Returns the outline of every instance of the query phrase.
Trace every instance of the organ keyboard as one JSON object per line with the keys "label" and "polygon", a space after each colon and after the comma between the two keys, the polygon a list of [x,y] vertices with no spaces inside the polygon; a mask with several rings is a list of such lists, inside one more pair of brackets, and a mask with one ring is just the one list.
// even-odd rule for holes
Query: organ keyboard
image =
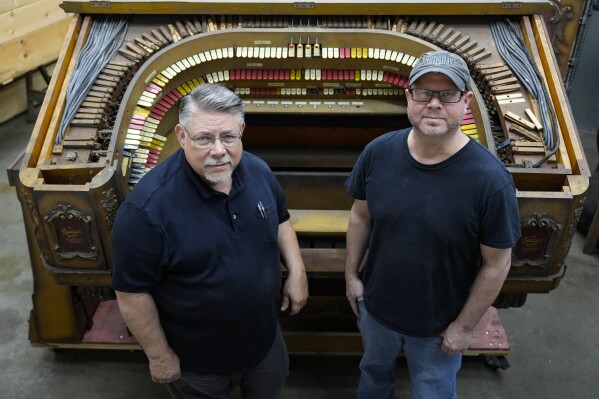
{"label": "organ keyboard", "polygon": [[[342,274],[344,237],[351,200],[342,186],[363,146],[384,132],[408,126],[404,91],[411,68],[421,53],[440,47],[460,54],[470,67],[474,97],[461,129],[484,145],[506,164],[517,185],[523,235],[514,252],[510,274],[495,305],[503,307],[522,306],[528,293],[546,293],[557,287],[566,268],[564,264],[588,184],[589,172],[541,15],[552,9],[548,1],[451,1],[437,2],[383,1],[326,1],[298,2],[276,1],[184,1],[162,2],[126,1],[64,1],[61,7],[75,15],[21,166],[16,190],[22,204],[36,286],[29,339],[38,344],[80,344],[94,313],[112,294],[109,288],[111,265],[111,225],[118,207],[132,187],[150,170],[179,146],[173,133],[178,100],[203,82],[218,82],[237,92],[244,101],[247,115],[243,147],[267,160],[285,190],[309,273],[312,298],[303,316],[282,320],[288,339],[304,350],[356,350],[355,342],[344,347],[333,343],[340,337],[356,336],[350,309],[345,300]],[[521,42],[539,82],[531,86],[525,71],[508,56],[501,54],[501,46]],[[104,36],[114,33],[117,25],[123,32],[113,51],[98,47]],[[293,340],[303,333],[321,334],[314,345]],[[108,54],[106,62],[92,71],[90,65]],[[57,319],[69,321],[56,327]]]}

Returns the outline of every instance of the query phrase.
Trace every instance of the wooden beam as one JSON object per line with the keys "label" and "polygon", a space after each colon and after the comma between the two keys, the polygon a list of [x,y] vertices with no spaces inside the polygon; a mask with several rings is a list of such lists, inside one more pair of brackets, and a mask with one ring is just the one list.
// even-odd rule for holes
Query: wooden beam
{"label": "wooden beam", "polygon": [[551,3],[545,0],[514,1],[498,0],[464,0],[460,1],[438,0],[421,1],[409,0],[374,0],[370,1],[356,0],[327,0],[299,2],[286,0],[259,1],[254,0],[240,1],[236,0],[214,1],[151,1],[135,0],[89,1],[67,0],[60,5],[65,11],[86,14],[197,14],[278,15],[338,15],[341,7],[344,15],[434,15],[525,15],[546,13],[553,9]]}
{"label": "wooden beam", "polygon": [[0,44],[24,37],[38,30],[43,29],[47,26],[65,19],[67,16],[63,10],[59,7],[61,0],[39,0],[18,8],[0,14],[0,21],[2,21],[0,32]]}
{"label": "wooden beam", "polygon": [[333,210],[302,210],[294,209],[289,211],[291,215],[290,220],[295,230],[298,235],[327,236],[345,236],[347,229],[349,218],[349,211]]}
{"label": "wooden beam", "polygon": [[21,7],[39,0],[0,0],[0,14],[6,12],[13,10],[19,7]]}
{"label": "wooden beam", "polygon": [[69,62],[72,56],[78,35],[79,35],[82,17],[76,14],[72,19],[67,33],[64,37],[64,43],[58,56],[56,67],[54,68],[51,80],[46,92],[46,95],[40,109],[38,118],[33,130],[34,134],[27,145],[23,162],[23,167],[21,177],[21,182],[25,185],[33,185],[38,173],[37,169],[29,169],[35,167],[44,141],[44,137],[47,132],[51,119],[53,113],[57,105],[58,98],[63,87],[63,83],[65,79]]}
{"label": "wooden beam", "polygon": [[70,16],[64,18],[43,28],[33,32],[25,36],[3,43],[0,47],[0,60],[10,60],[10,62],[0,62],[0,85],[7,83],[31,70],[56,60],[59,54],[71,20]]}

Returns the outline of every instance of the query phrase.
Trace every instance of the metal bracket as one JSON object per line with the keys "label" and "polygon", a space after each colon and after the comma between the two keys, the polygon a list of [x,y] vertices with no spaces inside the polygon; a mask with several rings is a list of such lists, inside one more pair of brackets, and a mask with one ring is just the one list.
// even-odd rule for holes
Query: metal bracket
{"label": "metal bracket", "polygon": [[504,9],[511,9],[522,8],[522,2],[504,2],[502,3],[501,4],[501,8]]}
{"label": "metal bracket", "polygon": [[90,1],[90,6],[96,8],[111,8],[111,2],[109,1]]}
{"label": "metal bracket", "polygon": [[293,6],[295,9],[314,9],[315,7],[315,6],[314,2],[295,2],[294,1]]}

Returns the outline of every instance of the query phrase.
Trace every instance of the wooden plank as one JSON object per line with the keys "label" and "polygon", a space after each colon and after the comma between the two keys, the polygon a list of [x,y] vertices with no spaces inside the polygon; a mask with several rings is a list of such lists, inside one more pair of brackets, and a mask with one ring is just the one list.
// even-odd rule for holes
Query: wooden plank
{"label": "wooden plank", "polygon": [[53,71],[52,77],[39,112],[39,115],[33,130],[33,134],[26,148],[21,178],[22,184],[32,186],[37,178],[37,170],[28,168],[34,168],[40,153],[51,119],[51,117],[56,107],[59,95],[63,87],[63,83],[65,79],[69,62],[74,50],[76,39],[79,35],[82,17],[76,14],[72,19],[61,50],[57,60],[56,66]]}
{"label": "wooden plank", "polygon": [[26,5],[34,2],[39,0],[0,0],[0,13],[4,13]]}
{"label": "wooden plank", "polygon": [[91,17],[84,17],[81,27],[71,54],[67,61],[65,61],[62,67],[66,69],[66,74],[61,83],[63,86],[64,90],[61,90],[56,99],[55,107],[51,115],[44,139],[38,158],[37,165],[43,165],[47,159],[50,159],[56,135],[58,131],[66,103],[67,88],[74,69],[80,52],[84,45],[92,25]]}
{"label": "wooden plank", "polygon": [[294,209],[290,210],[291,218],[291,222],[295,230],[298,235],[311,235],[334,236],[345,236],[347,229],[349,218],[349,211],[333,210],[302,210]]}
{"label": "wooden plank", "polygon": [[430,0],[425,2],[417,0],[372,0],[368,1],[360,0],[330,0],[326,2],[319,2],[316,6],[311,2],[300,3],[290,0],[248,0],[241,2],[237,0],[213,1],[155,1],[133,0],[114,0],[107,2],[95,2],[76,0],[72,1],[66,0],[62,5],[65,11],[86,14],[90,13],[113,14],[196,14],[200,13],[211,14],[281,14],[310,15],[337,15],[342,6],[344,15],[364,15],[368,14],[381,15],[389,14],[394,15],[399,9],[405,15],[430,15],[434,14],[457,15],[516,15],[541,14],[549,12],[553,9],[550,2],[545,0],[531,0],[520,2],[514,2],[514,7],[505,7],[506,0],[463,0],[459,1],[439,0]]}
{"label": "wooden plank", "polygon": [[573,170],[583,176],[590,177],[591,173],[585,157],[581,141],[577,131],[564,87],[559,73],[554,51],[547,39],[544,21],[541,16],[533,16],[532,27],[535,33],[535,38],[537,38],[542,67],[547,72],[545,76],[548,82],[548,87],[555,109],[560,127],[560,133],[564,132],[562,139],[562,144],[565,145],[569,158]]}
{"label": "wooden plank", "polygon": [[332,276],[343,277],[344,275],[345,249],[331,248],[324,249],[310,248],[301,248],[301,253],[306,269],[307,274],[321,277],[322,276]]}
{"label": "wooden plank", "polygon": [[0,20],[2,23],[0,29],[0,45],[6,42],[26,36],[29,34],[66,18],[67,16],[63,10],[59,6],[61,0],[39,0],[35,2],[12,10],[11,11],[0,14]]}
{"label": "wooden plank", "polygon": [[[534,28],[533,22],[536,16],[533,16],[533,20],[527,17],[521,20],[522,31],[525,39],[533,54],[536,65],[543,79],[543,82],[549,91],[553,91],[556,83],[563,88],[561,77],[558,72],[553,49],[550,49],[548,54],[544,52],[550,44],[549,39],[544,29],[544,23],[541,30]],[[564,164],[564,168],[568,169],[572,169],[573,160],[569,158],[564,140],[564,137],[568,137],[575,132],[569,129],[564,130],[564,126],[561,120],[563,116],[561,112],[557,112],[559,108],[551,94],[557,118],[557,124],[559,125],[554,127],[554,133],[559,136],[559,146],[558,150],[555,154],[557,161]],[[555,69],[553,70],[548,66],[546,57],[550,57]],[[541,17],[539,21],[544,21]],[[554,72],[558,75],[553,76]],[[550,82],[551,86],[547,86]]]}
{"label": "wooden plank", "polygon": [[0,47],[0,59],[5,60],[11,60],[11,62],[6,62],[0,63],[0,85],[9,82],[16,77],[20,76],[31,70],[56,60],[59,54],[71,20],[70,15],[59,21],[49,25],[45,28],[33,32],[25,37],[20,38],[4,43]]}

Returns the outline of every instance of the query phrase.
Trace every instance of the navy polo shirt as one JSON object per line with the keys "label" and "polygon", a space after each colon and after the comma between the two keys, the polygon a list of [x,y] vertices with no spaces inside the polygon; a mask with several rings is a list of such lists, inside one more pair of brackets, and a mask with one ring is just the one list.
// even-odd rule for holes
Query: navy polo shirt
{"label": "navy polo shirt", "polygon": [[[256,365],[264,358],[274,341],[281,284],[281,268],[277,237],[279,224],[290,218],[282,190],[267,165],[254,155],[244,152],[238,166],[233,173],[233,186],[228,195],[213,190],[197,175],[186,161],[183,151],[179,150],[142,178],[120,207],[113,228],[113,271],[112,288],[118,291],[134,293],[149,292],[157,305],[160,321],[170,345],[180,358],[182,370],[204,374],[226,374]],[[259,202],[264,205],[266,217],[257,209]]]}

